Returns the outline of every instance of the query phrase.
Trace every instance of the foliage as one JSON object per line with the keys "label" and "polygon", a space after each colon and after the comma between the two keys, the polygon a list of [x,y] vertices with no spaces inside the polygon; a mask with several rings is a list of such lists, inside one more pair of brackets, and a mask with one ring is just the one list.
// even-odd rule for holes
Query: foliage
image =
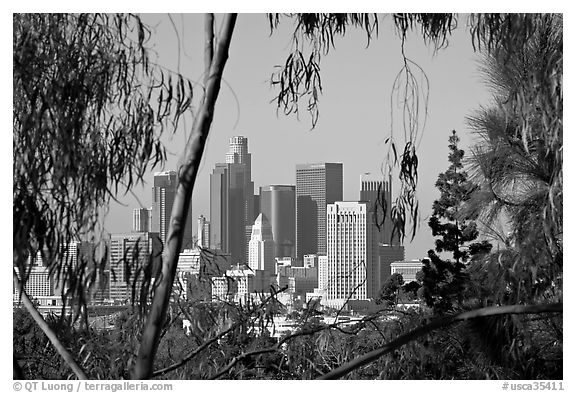
{"label": "foliage", "polygon": [[490,251],[492,245],[486,242],[469,244],[468,249],[463,248],[479,236],[473,216],[463,217],[462,211],[475,189],[475,185],[468,180],[468,175],[463,166],[464,151],[458,148],[459,139],[454,129],[449,139],[449,167],[445,172],[440,174],[435,185],[440,190],[440,198],[434,201],[432,208],[433,212],[428,224],[432,230],[432,235],[440,238],[435,241],[437,252],[451,252],[455,261],[444,260],[431,249],[428,253],[428,258],[424,259],[422,271],[416,276],[422,284],[418,294],[430,308],[438,315],[452,310],[456,304],[462,305],[464,289],[469,277],[465,272],[465,264],[472,255],[482,255]]}
{"label": "foliage", "polygon": [[13,14],[13,172],[14,264],[24,282],[28,273],[27,257],[40,251],[54,278],[68,289],[68,295],[76,300],[84,299],[86,287],[94,284],[98,270],[102,270],[106,257],[99,263],[92,258],[82,258],[75,266],[66,254],[66,245],[75,239],[96,240],[103,207],[124,187],[128,190],[141,181],[145,173],[166,159],[166,154],[159,138],[165,129],[176,129],[180,116],[190,108],[193,87],[180,76],[174,77],[150,62],[146,45],[151,33],[136,15],[104,14]]}
{"label": "foliage", "polygon": [[[434,201],[432,208],[432,215],[429,221],[429,225],[432,230],[432,235],[440,238],[435,241],[437,252],[447,251],[452,253],[455,262],[467,262],[470,252],[463,249],[464,245],[476,239],[479,233],[473,220],[466,220],[461,218],[461,206],[465,204],[474,190],[474,186],[468,179],[468,174],[464,171],[462,161],[465,152],[458,148],[459,139],[454,129],[449,139],[449,158],[450,166],[445,172],[440,174],[435,185],[440,190],[440,198]],[[478,251],[477,244],[474,250]]]}
{"label": "foliage", "polygon": [[418,297],[418,292],[421,287],[421,283],[416,280],[417,281],[411,281],[407,283],[402,286],[402,291],[405,295],[406,296],[408,301],[412,301],[417,299]]}
{"label": "foliage", "polygon": [[398,293],[400,289],[404,283],[403,276],[398,273],[394,273],[385,281],[380,290],[378,297],[378,302],[385,302],[386,305],[391,306],[395,305],[397,303]]}
{"label": "foliage", "polygon": [[461,305],[463,300],[463,292],[468,279],[465,269],[465,265],[460,262],[453,262],[441,259],[437,254],[430,250],[427,257],[422,261],[423,265],[421,272],[417,273],[417,279],[423,283],[418,292],[419,297],[424,301],[426,305],[432,309],[435,314],[442,314],[454,310],[456,306]]}
{"label": "foliage", "polygon": [[492,287],[494,302],[516,303],[543,300],[550,301],[562,299],[563,232],[563,214],[562,69],[562,17],[558,15],[543,15],[532,24],[535,32],[523,49],[513,48],[485,55],[483,71],[494,93],[494,105],[481,109],[469,120],[478,137],[471,162],[474,180],[480,187],[471,197],[468,214],[478,216],[486,230],[494,227],[499,220],[506,221],[507,233],[492,233],[500,238],[501,247],[474,267],[476,274],[483,272],[482,281]]}

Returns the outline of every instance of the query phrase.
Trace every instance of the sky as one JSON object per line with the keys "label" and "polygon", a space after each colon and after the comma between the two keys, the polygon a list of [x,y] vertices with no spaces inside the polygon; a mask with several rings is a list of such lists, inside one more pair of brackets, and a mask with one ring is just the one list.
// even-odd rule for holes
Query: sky
{"label": "sky", "polygon": [[[382,179],[382,167],[388,147],[385,142],[392,132],[397,143],[403,147],[404,135],[399,112],[391,110],[391,99],[395,77],[402,67],[401,42],[394,32],[389,16],[380,25],[379,36],[368,45],[365,34],[359,30],[348,30],[346,36],[335,39],[335,47],[321,60],[322,92],[319,104],[319,119],[315,128],[311,130],[311,120],[303,105],[298,117],[278,111],[273,100],[277,93],[269,82],[275,66],[284,63],[290,51],[293,22],[286,18],[281,21],[280,28],[271,35],[266,14],[240,14],[233,34],[229,56],[210,134],[193,193],[192,212],[195,234],[196,218],[201,214],[209,219],[209,175],[217,162],[224,162],[230,136],[241,135],[247,137],[249,151],[252,155],[252,178],[256,188],[269,184],[295,184],[295,166],[299,163],[326,162],[342,162],[344,170],[344,200],[359,200],[360,174],[371,173],[363,178]],[[405,55],[423,69],[428,81],[428,113],[419,146],[419,179],[417,191],[421,218],[420,226],[414,241],[406,240],[406,259],[422,258],[435,244],[427,224],[433,202],[440,194],[434,186],[437,176],[448,168],[448,137],[453,129],[457,131],[465,150],[474,139],[465,120],[482,105],[490,104],[490,94],[478,70],[478,55],[474,53],[469,33],[462,27],[465,19],[461,19],[460,26],[449,38],[449,45],[435,54],[416,33],[410,36],[405,46]],[[195,81],[201,81],[203,69],[203,16],[198,14],[145,14],[143,20],[153,28],[150,44],[154,52],[154,61]],[[144,186],[133,189],[133,194],[117,196],[121,204],[112,201],[104,227],[110,232],[131,231],[132,208],[151,206],[152,170]],[[168,162],[154,170],[175,170],[192,122],[188,120],[182,123],[175,134],[167,134],[164,138],[168,152]],[[393,178],[393,193],[399,189],[399,180]]]}

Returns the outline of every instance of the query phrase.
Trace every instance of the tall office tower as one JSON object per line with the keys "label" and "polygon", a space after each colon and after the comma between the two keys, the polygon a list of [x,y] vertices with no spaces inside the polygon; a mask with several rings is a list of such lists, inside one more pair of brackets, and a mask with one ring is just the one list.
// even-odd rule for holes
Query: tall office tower
{"label": "tall office tower", "polygon": [[260,209],[262,214],[267,218],[270,223],[275,243],[275,257],[296,257],[296,235],[295,220],[296,214],[295,193],[295,186],[291,185],[269,185],[260,187]]}
{"label": "tall office tower", "polygon": [[210,177],[210,247],[230,254],[234,264],[246,262],[246,231],[244,187],[245,168],[239,164],[217,163]]}
{"label": "tall office tower", "polygon": [[[178,177],[176,171],[168,171],[164,172],[156,172],[154,175],[154,185],[152,189],[153,196],[152,209],[152,220],[150,226],[151,231],[159,234],[162,244],[166,244],[167,237],[169,229],[171,213],[176,193],[178,182]],[[193,247],[192,238],[192,212],[190,208],[186,221],[182,245],[182,249]]]}
{"label": "tall office tower", "polygon": [[381,224],[383,220],[383,214],[382,203],[385,202],[387,211],[386,214],[386,218],[378,231],[377,238],[378,244],[384,244],[399,245],[400,243],[398,235],[391,238],[393,226],[391,216],[392,197],[391,196],[391,176],[388,182],[376,180],[367,180],[361,179],[360,190],[360,200],[369,202],[369,208],[372,213],[377,212],[377,215],[373,215],[375,222]]}
{"label": "tall office tower", "polygon": [[327,242],[328,272],[327,305],[341,307],[348,300],[367,300],[375,297],[380,287],[380,267],[378,261],[378,253],[375,239],[376,231],[372,221],[372,214],[369,210],[368,202],[337,202],[327,206]]}
{"label": "tall office tower", "polygon": [[256,270],[261,270],[265,271],[267,276],[271,276],[275,274],[274,239],[273,241],[272,227],[264,215],[260,214],[255,221],[252,227],[251,239],[249,243],[249,259],[248,264],[251,269]]}
{"label": "tall office tower", "polygon": [[246,223],[248,224],[253,223],[257,216],[254,213],[254,184],[251,179],[251,155],[248,151],[248,138],[241,136],[230,137],[229,144],[229,151],[226,155],[226,163],[233,164],[241,164],[244,170],[244,199],[245,197],[244,206],[244,211]]}
{"label": "tall office tower", "polygon": [[149,221],[150,215],[150,210],[146,208],[138,208],[133,210],[132,232],[147,232],[151,230]]}
{"label": "tall office tower", "polygon": [[379,244],[378,248],[379,252],[380,268],[380,278],[381,286],[390,277],[391,273],[391,263],[399,261],[404,261],[405,257],[405,250],[403,245],[397,245]]}
{"label": "tall office tower", "polygon": [[299,260],[306,254],[326,254],[326,205],[343,200],[343,167],[341,163],[319,163],[317,164],[301,164],[296,166],[296,255]]}
{"label": "tall office tower", "polygon": [[201,248],[210,248],[209,239],[210,241],[210,224],[203,215],[198,216],[197,231],[197,246]]}
{"label": "tall office tower", "polygon": [[261,213],[261,196],[257,194],[256,193],[253,197],[253,216],[256,217]]}
{"label": "tall office tower", "polygon": [[234,263],[247,263],[247,246],[249,238],[245,227],[254,221],[254,185],[251,179],[251,156],[248,152],[247,143],[247,138],[240,136],[230,138],[230,149],[226,156],[226,163],[217,163],[210,178],[210,197],[211,247],[231,254]]}
{"label": "tall office tower", "polygon": [[120,233],[112,234],[110,239],[109,256],[110,281],[109,283],[110,299],[120,301],[125,301],[130,299],[133,293],[138,296],[143,280],[144,270],[147,265],[152,264],[152,272],[160,268],[162,244],[158,234],[149,232],[140,232],[136,233]]}

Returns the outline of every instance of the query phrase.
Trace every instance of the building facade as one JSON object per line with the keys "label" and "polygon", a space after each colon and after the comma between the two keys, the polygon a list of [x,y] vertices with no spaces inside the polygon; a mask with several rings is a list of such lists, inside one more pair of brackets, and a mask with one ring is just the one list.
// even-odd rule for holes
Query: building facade
{"label": "building facade", "polygon": [[378,249],[379,250],[380,268],[381,275],[380,276],[380,281],[382,284],[390,277],[391,273],[391,265],[393,262],[404,261],[405,257],[405,251],[404,246],[398,245],[379,244]]}
{"label": "building facade", "polygon": [[147,232],[151,231],[151,224],[150,219],[152,215],[151,213],[151,209],[145,208],[139,208],[133,209],[132,226],[132,232]]}
{"label": "building facade", "polygon": [[210,224],[203,215],[198,216],[197,229],[197,246],[201,248],[210,248]]}
{"label": "building facade", "polygon": [[390,268],[391,266],[391,274],[397,273],[402,275],[405,284],[416,280],[416,275],[422,268],[422,262],[419,260],[414,260],[410,261],[399,261],[391,263]]}
{"label": "building facade", "polygon": [[246,303],[249,298],[254,300],[258,298],[258,294],[263,292],[269,287],[266,281],[266,277],[263,271],[253,271],[247,268],[244,268],[238,265],[234,268],[226,271],[226,274],[221,276],[212,278],[212,287],[211,289],[213,301],[229,301],[237,303]]}
{"label": "building facade", "polygon": [[275,257],[296,257],[296,187],[292,185],[268,185],[260,187],[260,212],[267,218],[270,223],[275,243]]}
{"label": "building facade", "polygon": [[326,291],[326,290],[328,286],[328,256],[326,255],[319,255],[318,258],[318,289],[321,291]]}
{"label": "building facade", "polygon": [[343,192],[343,165],[339,163],[319,163],[315,164],[300,164],[296,166],[296,257],[301,260],[305,254],[326,254],[326,205],[342,200]]}
{"label": "building facade", "polygon": [[337,202],[327,206],[327,235],[328,279],[325,304],[334,307],[340,307],[349,300],[369,300],[374,298],[380,288],[380,272],[375,239],[376,235],[368,202]]}
{"label": "building facade", "polygon": [[[162,244],[166,244],[169,228],[171,215],[178,184],[178,177],[176,171],[166,171],[164,172],[156,172],[154,175],[154,184],[152,190],[153,197],[152,200],[152,219],[150,225],[150,231],[154,233],[158,233]],[[186,221],[183,238],[182,249],[193,247],[192,230],[192,211],[190,208]]]}
{"label": "building facade", "polygon": [[132,295],[138,296],[144,279],[144,271],[150,265],[152,274],[153,277],[160,267],[162,244],[159,234],[147,232],[133,233],[116,233],[111,235],[109,246],[109,262],[108,269],[110,273],[109,292],[109,299],[120,302],[127,302],[131,300]]}
{"label": "building facade", "polygon": [[[392,196],[391,183],[391,177],[388,182],[377,180],[365,180],[361,178],[360,191],[360,200],[368,202],[370,211],[373,213],[373,218],[375,223],[377,222],[380,228],[377,227],[377,237],[376,241],[380,244],[398,245],[400,244],[398,235],[392,238],[392,233],[393,225],[391,217]],[[384,206],[386,210],[385,220],[384,218]]]}
{"label": "building facade", "polygon": [[235,263],[246,263],[248,254],[247,246],[249,239],[245,230],[254,220],[254,186],[251,180],[251,156],[248,152],[247,138],[240,136],[230,138],[229,151],[226,155],[226,163],[217,163],[210,177],[210,247],[230,253]]}
{"label": "building facade", "polygon": [[254,270],[261,270],[266,272],[270,276],[275,274],[274,242],[271,225],[263,214],[261,213],[257,218],[252,228],[251,238],[249,244],[249,267]]}
{"label": "building facade", "polygon": [[[239,165],[243,173],[242,178],[243,178],[242,193],[244,217],[244,226],[251,225],[257,217],[254,213],[254,184],[251,178],[251,155],[248,151],[248,139],[243,136],[234,136],[229,139],[229,150],[225,158],[225,163]],[[246,236],[245,245],[249,240],[249,236]]]}

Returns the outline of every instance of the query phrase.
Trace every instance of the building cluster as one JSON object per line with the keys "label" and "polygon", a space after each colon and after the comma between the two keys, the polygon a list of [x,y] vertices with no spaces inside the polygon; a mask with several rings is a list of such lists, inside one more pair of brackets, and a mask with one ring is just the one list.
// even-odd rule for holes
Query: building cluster
{"label": "building cluster", "polygon": [[[395,271],[404,270],[404,248],[393,234],[390,217],[391,195],[390,182],[360,179],[359,200],[343,201],[343,163],[300,164],[296,166],[296,185],[262,185],[256,194],[251,175],[251,158],[246,137],[238,136],[231,138],[225,162],[216,164],[210,176],[210,196],[209,219],[201,214],[197,221],[197,235],[193,236],[191,216],[187,217],[176,282],[181,298],[209,301],[223,300],[241,302],[258,299],[273,288],[282,302],[288,305],[304,304],[314,298],[326,306],[340,308],[346,303],[362,308],[376,298],[383,282]],[[125,303],[141,285],[145,272],[153,272],[159,267],[170,224],[170,216],[178,184],[178,174],[172,171],[154,173],[152,207],[134,209],[132,232],[110,234],[109,257],[101,293],[93,299]],[[41,276],[35,281],[28,280],[26,289],[34,296],[55,292],[54,288],[44,288],[48,276]],[[47,270],[35,262],[32,269]],[[388,206],[386,211],[376,206]],[[388,212],[385,221],[382,211]]]}

